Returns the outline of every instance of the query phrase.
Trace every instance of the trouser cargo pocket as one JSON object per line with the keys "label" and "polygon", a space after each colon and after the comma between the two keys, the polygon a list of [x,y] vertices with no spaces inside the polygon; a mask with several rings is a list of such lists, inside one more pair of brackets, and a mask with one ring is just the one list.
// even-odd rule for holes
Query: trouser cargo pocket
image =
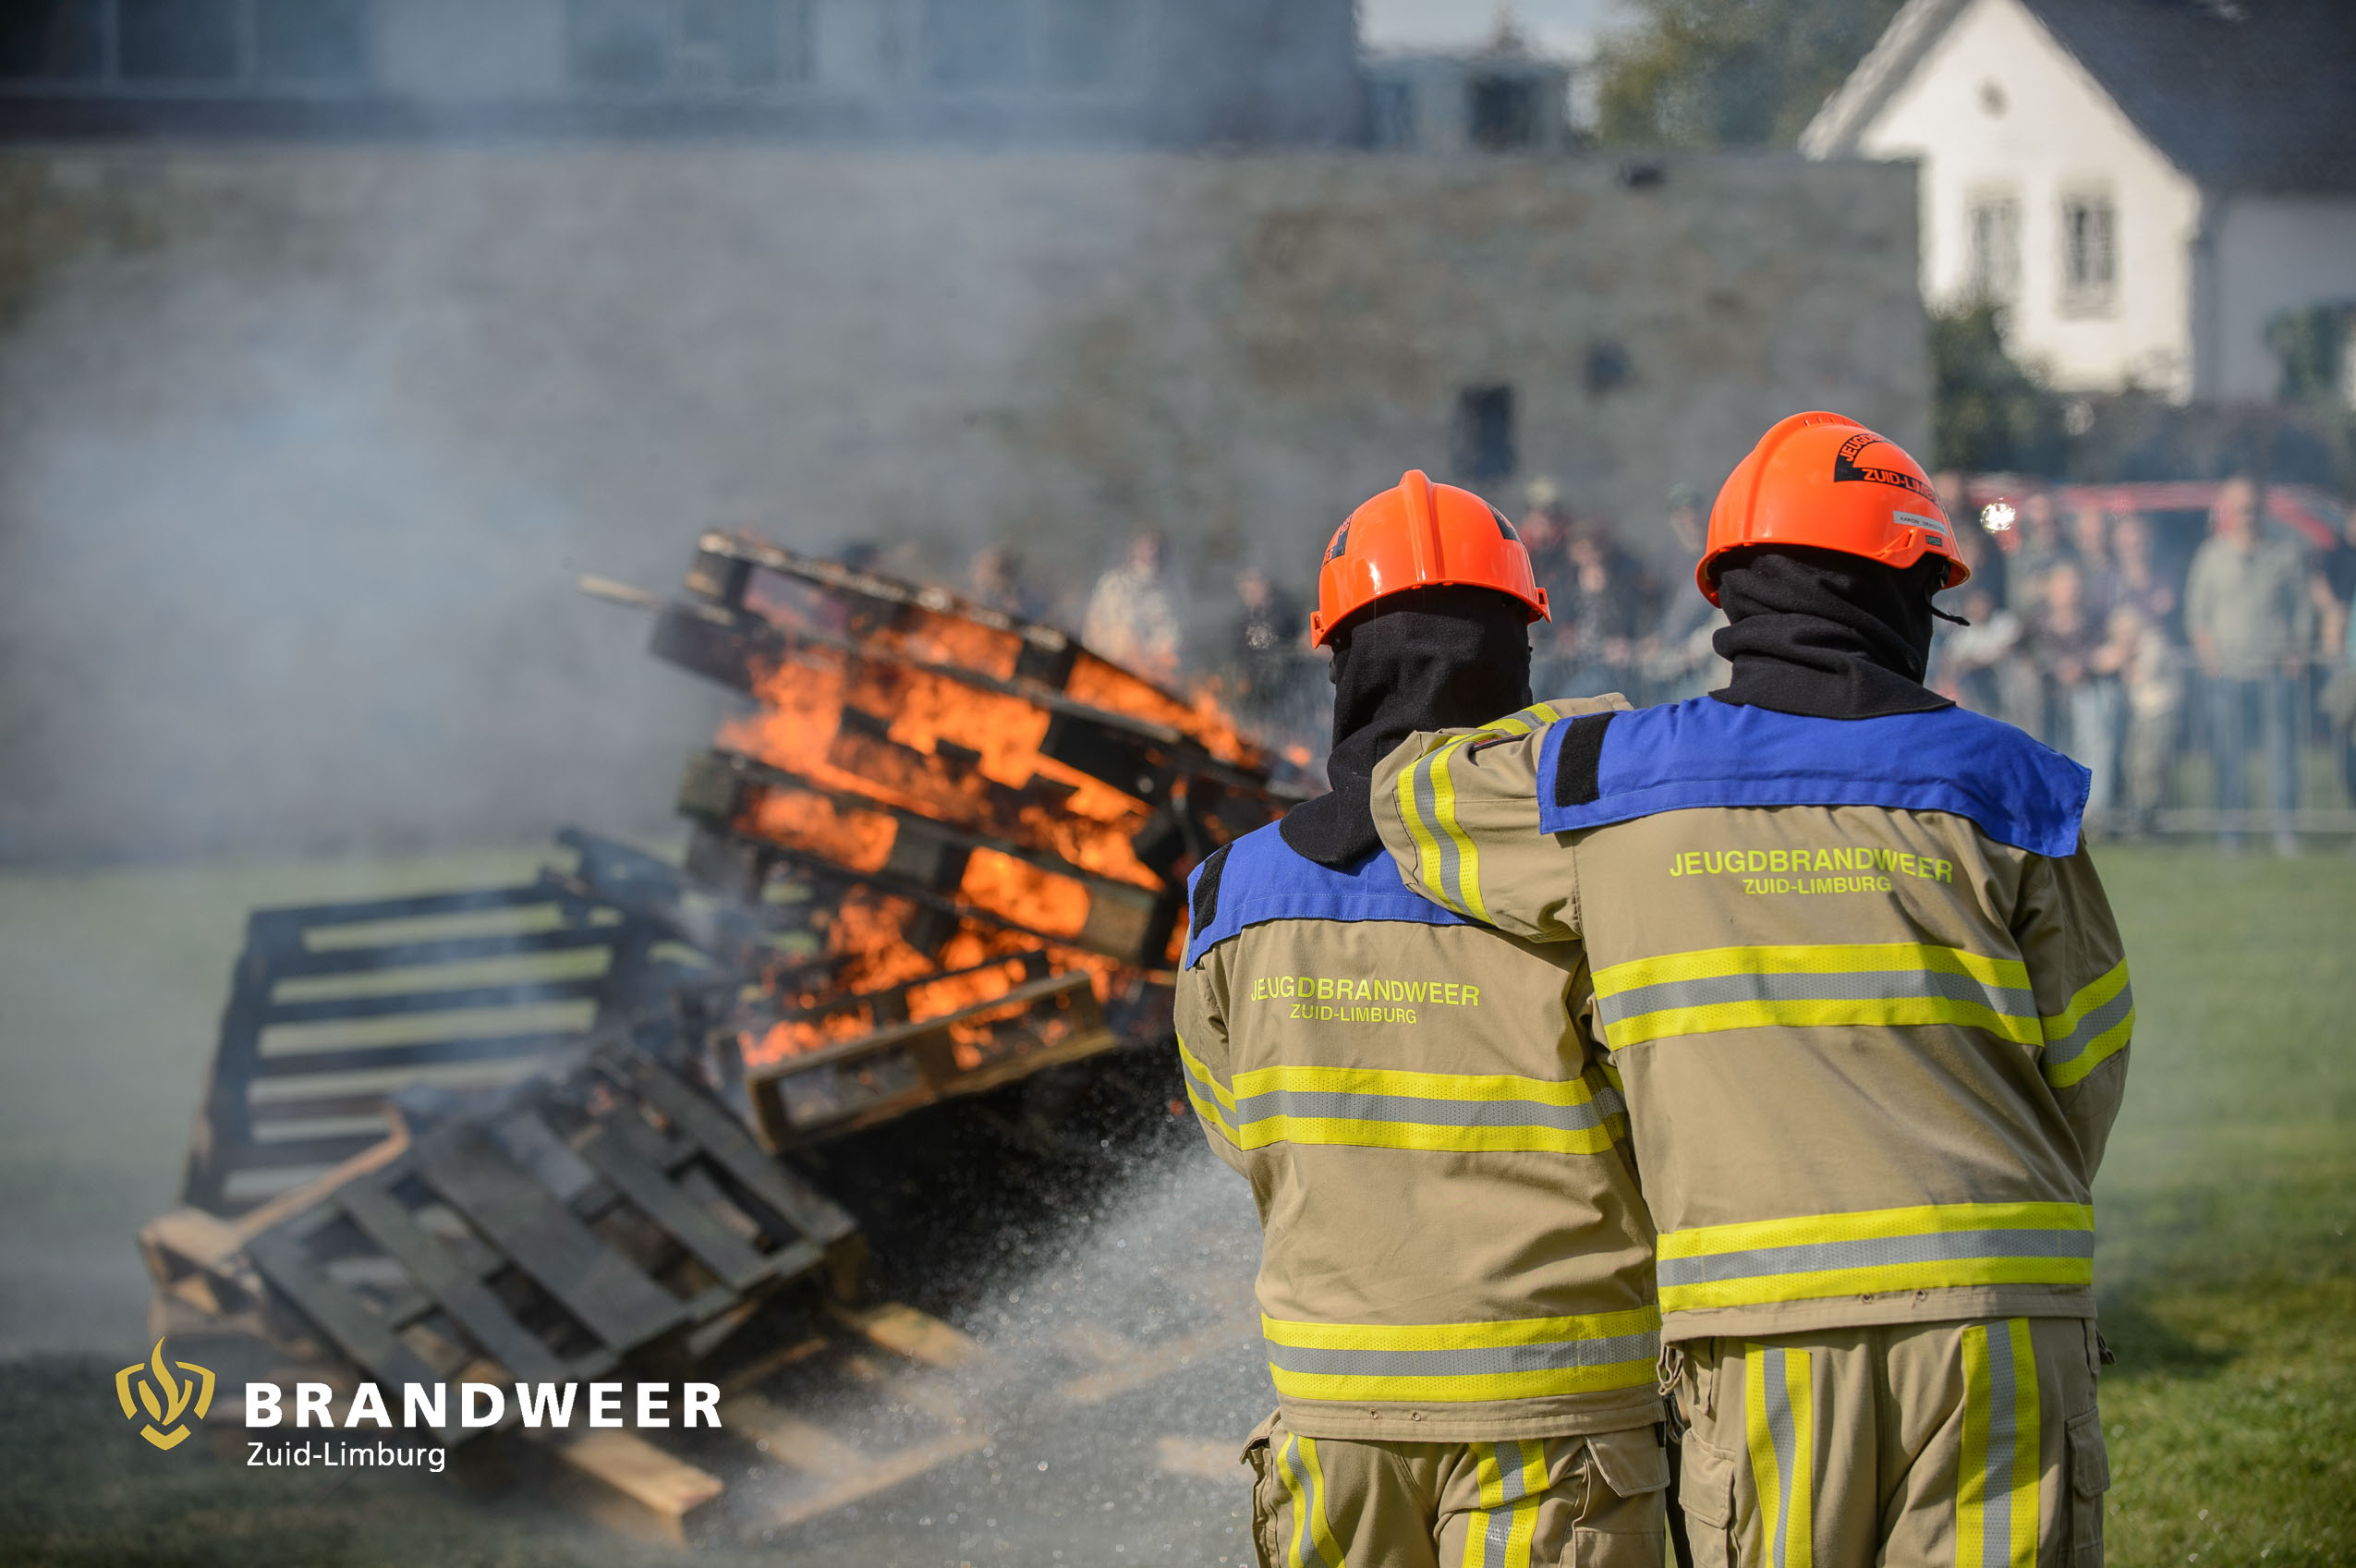
{"label": "trouser cargo pocket", "polygon": [[1281,1559],[1281,1549],[1276,1546],[1276,1517],[1282,1500],[1281,1485],[1274,1476],[1270,1454],[1272,1438],[1279,1426],[1280,1413],[1271,1412],[1248,1436],[1241,1454],[1241,1463],[1249,1467],[1252,1477],[1252,1505],[1251,1534],[1259,1568],[1275,1568]]}
{"label": "trouser cargo pocket", "polygon": [[2066,1503],[2068,1510],[2068,1568],[2100,1568],[2103,1562],[2103,1517],[2110,1476],[2099,1409],[2090,1410],[2066,1423],[2064,1431],[2068,1481]]}
{"label": "trouser cargo pocket", "polygon": [[1734,1532],[1737,1519],[1735,1490],[1739,1459],[1735,1453],[1716,1447],[1690,1429],[1682,1441],[1679,1495],[1687,1524],[1694,1568],[1732,1568],[1737,1560]]}
{"label": "trouser cargo pocket", "polygon": [[1596,1435],[1587,1439],[1585,1479],[1568,1555],[1561,1560],[1567,1568],[1655,1568],[1663,1562],[1667,1544],[1661,1501],[1670,1481],[1665,1428],[1657,1425]]}

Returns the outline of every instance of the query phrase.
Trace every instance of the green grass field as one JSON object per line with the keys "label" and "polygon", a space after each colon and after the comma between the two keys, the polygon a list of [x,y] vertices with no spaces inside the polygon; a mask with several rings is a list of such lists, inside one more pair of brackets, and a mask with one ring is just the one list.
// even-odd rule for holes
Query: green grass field
{"label": "green grass field", "polygon": [[[2356,1563],[2356,866],[2337,849],[2291,863],[2192,849],[2119,848],[2101,857],[2130,951],[2140,1013],[2129,1098],[2098,1188],[2105,1331],[2119,1356],[2101,1388],[2116,1478],[2108,1525],[2112,1564]],[[257,900],[357,894],[514,874],[522,860],[0,879],[0,1216],[11,1269],[76,1239],[128,1256],[130,1227],[167,1199],[245,905]],[[119,1343],[114,1319],[137,1321],[138,1302],[30,1295],[0,1272],[0,1344],[88,1345],[91,1355],[36,1355],[0,1367],[0,1563],[535,1563],[647,1561],[657,1554],[522,1503],[484,1511],[431,1479],[365,1475],[333,1482],[146,1452],[113,1411],[104,1376],[146,1345]],[[906,1562],[942,1562],[912,1537]],[[1064,1554],[1068,1568],[1094,1568],[1084,1549]]]}

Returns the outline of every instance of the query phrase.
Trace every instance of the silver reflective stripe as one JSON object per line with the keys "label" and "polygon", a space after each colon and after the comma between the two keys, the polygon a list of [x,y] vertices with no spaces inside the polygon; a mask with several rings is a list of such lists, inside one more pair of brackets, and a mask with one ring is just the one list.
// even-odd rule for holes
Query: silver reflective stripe
{"label": "silver reflective stripe", "polygon": [[1511,1345],[1428,1350],[1306,1347],[1266,1342],[1269,1362],[1280,1370],[1307,1374],[1374,1377],[1463,1377],[1602,1367],[1658,1359],[1659,1337],[1657,1331],[1615,1337]]}
{"label": "silver reflective stripe", "polygon": [[1779,1505],[1774,1513],[1775,1527],[1767,1543],[1774,1568],[1787,1568],[1797,1445],[1794,1415],[1790,1399],[1786,1363],[1788,1352],[1782,1349],[1763,1349],[1758,1352],[1763,1361],[1765,1420],[1776,1457]]}
{"label": "silver reflective stripe", "polygon": [[2095,1240],[2092,1230],[1998,1229],[1935,1232],[1892,1237],[1817,1243],[1660,1259],[1656,1267],[1660,1286],[1680,1286],[1775,1275],[1857,1269],[1912,1263],[2004,1258],[2092,1258]]}
{"label": "silver reflective stripe", "polygon": [[[1989,1431],[1984,1460],[1982,1568],[2010,1568],[2017,1453],[2020,1441],[2018,1380],[2023,1369],[2018,1367],[2009,1322],[1998,1321],[1980,1328],[1986,1346],[1989,1387]],[[2025,1369],[2034,1378],[2033,1367]]]}
{"label": "silver reflective stripe", "polygon": [[1513,1520],[1513,1505],[1530,1496],[1524,1474],[1524,1453],[1522,1442],[1494,1444],[1493,1456],[1499,1470],[1503,1508],[1488,1513],[1484,1564],[1506,1565]]}
{"label": "silver reflective stripe", "polygon": [[1866,970],[1863,971],[1745,973],[1659,982],[1597,998],[1597,1012],[1609,1025],[1657,1012],[1736,1003],[1803,1001],[1876,1001],[1932,997],[1984,1005],[2000,1015],[2033,1019],[2036,1016],[2034,996],[2028,990],[1996,986],[1968,974],[1937,970]]}
{"label": "silver reflective stripe", "polygon": [[1436,801],[1435,773],[1447,766],[1446,759],[1456,749],[1452,742],[1439,748],[1434,754],[1416,760],[1412,772],[1415,809],[1438,848],[1440,861],[1440,876],[1436,892],[1461,909],[1465,903],[1461,852],[1455,837],[1440,820]]}
{"label": "silver reflective stripe", "polygon": [[2047,1042],[2044,1048],[2043,1065],[2048,1076],[2080,1057],[2091,1043],[2123,1021],[2133,1008],[2131,986],[2123,984],[2116,996],[2083,1016],[2069,1035]]}
{"label": "silver reflective stripe", "polygon": [[1233,1117],[1239,1125],[1277,1117],[1363,1121],[1465,1127],[1512,1127],[1540,1126],[1567,1131],[1588,1131],[1601,1126],[1609,1115],[1625,1112],[1593,1100],[1585,1104],[1562,1105],[1533,1100],[1467,1100],[1351,1092],[1278,1089],[1237,1097]]}
{"label": "silver reflective stripe", "polygon": [[1319,1568],[1343,1568],[1342,1564],[1327,1560],[1318,1540],[1320,1524],[1326,1525],[1321,1485],[1308,1475],[1300,1460],[1298,1437],[1289,1437],[1278,1459],[1295,1507],[1294,1536],[1299,1547],[1295,1561]]}

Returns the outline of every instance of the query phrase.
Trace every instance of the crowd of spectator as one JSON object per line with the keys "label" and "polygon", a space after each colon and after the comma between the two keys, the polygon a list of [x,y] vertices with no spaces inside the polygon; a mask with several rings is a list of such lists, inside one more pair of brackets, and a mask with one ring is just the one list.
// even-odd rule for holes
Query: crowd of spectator
{"label": "crowd of spectator", "polygon": [[[2296,853],[2293,812],[2301,805],[2303,760],[2311,739],[2325,738],[2337,757],[2340,788],[2356,796],[2356,753],[2349,743],[2356,709],[2356,647],[2351,647],[2350,601],[2356,589],[2356,529],[2322,550],[2264,517],[2260,487],[2244,477],[2217,485],[2199,542],[2182,561],[2162,550],[2152,518],[2088,503],[2062,514],[2049,491],[1972,507],[1959,475],[1937,480],[1975,575],[1955,598],[1972,626],[1941,629],[1929,679],[1943,693],[2029,731],[2090,769],[2090,809],[2108,826],[2149,826],[2161,809],[2198,797],[2230,813],[2258,808],[2278,850]],[[2208,766],[2189,773],[2182,760],[2198,752]],[[2253,797],[2253,772],[2264,775],[2263,805]]]}
{"label": "crowd of spectator", "polygon": [[[2312,740],[2327,739],[2347,796],[2356,800],[2356,525],[2326,550],[2265,519],[2260,487],[2244,478],[2216,485],[2198,545],[2140,513],[2064,503],[2062,492],[2036,488],[1976,505],[1960,474],[1935,480],[1974,575],[1943,601],[1969,624],[1940,626],[1927,681],[1957,702],[2010,722],[2081,761],[2092,773],[2089,809],[2108,829],[2149,828],[2162,809],[2195,802],[2249,812],[2253,772],[2265,779],[2258,818],[2270,825],[2277,848],[2296,852],[2292,813],[2302,802],[2301,762]],[[1635,704],[1678,701],[1722,686],[1728,672],[1711,643],[1724,618],[1694,590],[1690,572],[1703,547],[1706,502],[1690,489],[1668,496],[1661,566],[1627,549],[1608,521],[1573,513],[1548,480],[1527,484],[1515,524],[1553,607],[1552,622],[1534,626],[1534,687],[1543,697],[1622,692]],[[1321,755],[1330,696],[1299,598],[1256,565],[1235,574],[1233,602],[1210,649],[1186,647],[1190,617],[1158,533],[1139,533],[1087,595],[1080,633],[1091,648],[1163,680],[1208,679],[1242,719],[1304,764]],[[1002,547],[974,557],[967,590],[976,598],[1027,616],[1040,614]]]}

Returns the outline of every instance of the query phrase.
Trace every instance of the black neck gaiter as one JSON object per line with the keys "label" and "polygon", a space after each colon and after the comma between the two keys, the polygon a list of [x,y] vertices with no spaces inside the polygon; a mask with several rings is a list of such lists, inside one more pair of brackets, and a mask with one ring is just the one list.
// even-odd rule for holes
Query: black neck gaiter
{"label": "black neck gaiter", "polygon": [[1528,613],[1519,602],[1489,589],[1451,586],[1416,590],[1382,599],[1349,619],[1333,638],[1334,742],[1327,767],[1331,791],[1290,810],[1281,822],[1281,833],[1293,850],[1330,868],[1354,866],[1381,845],[1369,806],[1374,768],[1412,732],[1482,724],[1530,704]]}
{"label": "black neck gaiter", "polygon": [[1730,624],[1714,634],[1714,648],[1734,666],[1729,686],[1709,695],[1720,701],[1810,717],[1852,719],[1937,710],[1952,704],[1923,685],[1932,638],[1932,597],[1945,578],[1946,564],[1929,555],[1909,568],[1895,568],[1841,552],[1775,545],[1736,554],[1718,574],[1720,601]]}

